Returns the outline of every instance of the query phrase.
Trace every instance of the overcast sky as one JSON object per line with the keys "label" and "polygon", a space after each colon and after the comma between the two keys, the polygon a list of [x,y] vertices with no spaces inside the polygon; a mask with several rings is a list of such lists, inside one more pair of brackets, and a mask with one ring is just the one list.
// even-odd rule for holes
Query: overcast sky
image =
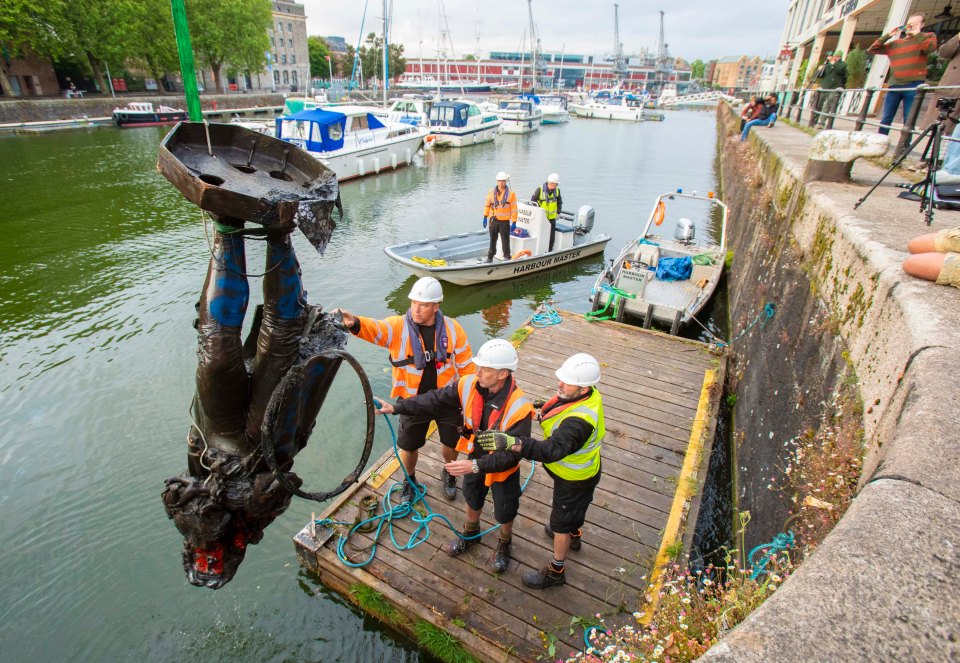
{"label": "overcast sky", "polygon": [[[638,53],[643,47],[654,51],[657,47],[659,31],[659,9],[665,10],[665,39],[671,54],[691,61],[699,58],[705,61],[729,55],[774,56],[778,53],[789,1],[727,3],[716,0],[688,0],[682,3],[658,3],[621,0],[619,10],[620,37],[626,54]],[[612,52],[614,39],[614,2],[590,0],[532,0],[533,15],[543,50],[583,54],[603,54]],[[528,25],[527,0],[446,0],[442,3],[457,57],[476,51],[478,20],[481,53],[497,50],[518,50]],[[404,44],[408,59],[419,57],[421,39],[423,58],[436,55],[438,0],[394,0],[392,42]],[[356,47],[366,0],[333,1],[328,0],[298,0],[306,8],[308,35],[338,35]],[[382,31],[383,0],[369,0],[363,34]]]}

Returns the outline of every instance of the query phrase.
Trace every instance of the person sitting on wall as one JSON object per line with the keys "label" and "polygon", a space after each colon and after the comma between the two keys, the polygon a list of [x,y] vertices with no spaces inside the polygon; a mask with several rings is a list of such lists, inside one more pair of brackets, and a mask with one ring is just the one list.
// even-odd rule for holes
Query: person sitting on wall
{"label": "person sitting on wall", "polygon": [[752,120],[757,119],[763,108],[763,103],[759,97],[753,96],[750,100],[744,107],[740,115],[741,120],[740,122],[739,131],[743,131],[745,123]]}
{"label": "person sitting on wall", "polygon": [[748,133],[753,126],[770,126],[775,122],[779,108],[776,95],[771,94],[767,97],[762,109],[756,119],[747,122],[744,126],[740,139],[741,142],[745,141]]}
{"label": "person sitting on wall", "polygon": [[940,285],[949,285],[960,288],[960,226],[933,233],[927,233],[914,238],[908,244],[908,250],[911,254],[903,263],[904,272],[914,277],[934,282]]}

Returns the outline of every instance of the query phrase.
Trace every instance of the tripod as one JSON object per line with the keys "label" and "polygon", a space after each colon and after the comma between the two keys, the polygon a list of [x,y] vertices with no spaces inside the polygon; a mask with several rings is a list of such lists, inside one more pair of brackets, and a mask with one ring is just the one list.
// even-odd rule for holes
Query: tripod
{"label": "tripod", "polygon": [[897,168],[906,158],[925,138],[927,142],[921,156],[921,161],[926,164],[926,173],[923,180],[913,185],[898,185],[920,195],[920,212],[924,214],[926,225],[931,225],[934,213],[933,198],[933,189],[935,185],[935,175],[938,165],[941,142],[944,131],[944,123],[948,117],[950,111],[955,103],[953,99],[950,108],[941,108],[938,102],[938,116],[936,121],[927,126],[921,134],[897,157],[889,168],[864,196],[860,198],[854,206],[855,210],[870,196],[891,172]]}

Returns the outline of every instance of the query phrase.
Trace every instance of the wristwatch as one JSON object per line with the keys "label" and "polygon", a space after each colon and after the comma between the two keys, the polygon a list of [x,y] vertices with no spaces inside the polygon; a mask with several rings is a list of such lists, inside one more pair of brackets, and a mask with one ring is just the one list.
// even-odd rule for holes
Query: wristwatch
{"label": "wristwatch", "polygon": [[473,474],[477,474],[481,471],[480,470],[479,466],[476,460],[472,460],[472,466],[471,471]]}

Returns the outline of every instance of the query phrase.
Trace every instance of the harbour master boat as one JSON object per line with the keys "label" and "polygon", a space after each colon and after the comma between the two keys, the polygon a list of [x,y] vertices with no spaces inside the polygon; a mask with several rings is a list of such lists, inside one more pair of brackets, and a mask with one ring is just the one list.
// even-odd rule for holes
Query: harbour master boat
{"label": "harbour master boat", "polygon": [[301,110],[278,117],[275,121],[275,136],[303,148],[335,172],[339,181],[360,177],[409,164],[423,145],[427,130],[402,123],[385,123],[366,107],[354,106],[339,106],[331,109],[305,107]]}
{"label": "harbour master boat", "polygon": [[461,147],[493,141],[502,131],[502,121],[496,114],[482,110],[476,103],[468,100],[449,100],[436,102],[430,107],[429,116],[430,131],[436,147]]}
{"label": "harbour master boat", "polygon": [[484,230],[411,242],[385,247],[384,252],[418,276],[430,276],[459,285],[469,285],[513,278],[556,267],[602,252],[611,237],[605,234],[593,234],[594,210],[589,206],[581,206],[574,215],[563,211],[557,219],[554,250],[548,251],[550,227],[543,209],[529,202],[518,202],[518,218],[515,230],[511,232],[512,259],[486,263],[489,240],[488,230]]}
{"label": "harbour master boat", "polygon": [[[674,335],[705,306],[717,288],[723,270],[726,248],[727,206],[710,192],[705,196],[683,193],[679,190],[675,193],[660,194],[640,236],[627,244],[610,266],[596,280],[591,295],[594,311],[605,309],[622,322],[627,314],[642,318],[644,327],[649,327],[653,321],[669,328]],[[696,238],[697,224],[704,231],[709,224],[719,228],[719,241],[706,237]],[[664,221],[673,231],[672,238],[659,232]],[[695,224],[690,217],[699,219],[701,223]]]}

